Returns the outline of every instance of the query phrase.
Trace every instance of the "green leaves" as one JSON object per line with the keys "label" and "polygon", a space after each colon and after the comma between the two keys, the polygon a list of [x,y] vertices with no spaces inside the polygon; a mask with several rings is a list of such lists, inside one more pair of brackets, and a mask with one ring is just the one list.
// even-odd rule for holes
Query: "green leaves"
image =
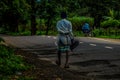
{"label": "green leaves", "polygon": [[2,0],[0,3],[0,9],[1,7],[0,12],[1,12],[0,15],[0,22],[1,26],[0,27],[3,27],[6,31],[17,32],[18,30],[18,24],[23,23],[21,22],[25,22],[26,18],[27,20],[28,18],[29,13],[28,15],[28,11],[29,7],[27,2],[26,4],[26,0]]}
{"label": "green leaves", "polygon": [[120,22],[118,20],[110,19],[105,21],[104,20],[101,24],[101,27],[106,28],[111,28],[109,27],[114,28],[119,28],[120,24]]}
{"label": "green leaves", "polygon": [[68,19],[72,22],[73,28],[73,29],[77,30],[81,30],[83,25],[85,22],[89,23],[92,28],[94,22],[93,19],[94,18],[86,17],[72,17],[74,18],[70,18]]}
{"label": "green leaves", "polygon": [[3,42],[5,42],[4,39],[0,38],[0,43]]}
{"label": "green leaves", "polygon": [[28,65],[27,67],[20,56],[18,56],[14,55],[14,50],[11,48],[7,47],[3,45],[0,45],[0,72],[1,76],[0,74],[0,80],[3,76],[7,76],[10,75],[15,74],[15,73],[20,71],[20,72],[24,70],[28,69]]}

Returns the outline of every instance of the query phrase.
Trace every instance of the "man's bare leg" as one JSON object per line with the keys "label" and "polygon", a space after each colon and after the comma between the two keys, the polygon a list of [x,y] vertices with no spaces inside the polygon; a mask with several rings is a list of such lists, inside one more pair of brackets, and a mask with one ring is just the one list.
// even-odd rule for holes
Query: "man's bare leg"
{"label": "man's bare leg", "polygon": [[69,62],[68,64],[69,58],[69,51],[66,51],[66,60],[64,68],[69,68]]}
{"label": "man's bare leg", "polygon": [[57,59],[56,63],[59,67],[61,64],[61,51],[59,51],[57,52],[58,60]]}

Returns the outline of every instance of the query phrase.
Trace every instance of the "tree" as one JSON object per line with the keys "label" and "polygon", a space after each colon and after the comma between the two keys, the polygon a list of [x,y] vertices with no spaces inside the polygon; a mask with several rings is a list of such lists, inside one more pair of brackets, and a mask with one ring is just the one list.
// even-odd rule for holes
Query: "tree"
{"label": "tree", "polygon": [[81,3],[83,3],[82,7],[88,6],[86,7],[88,7],[88,11],[90,15],[90,16],[94,18],[94,27],[100,28],[98,27],[100,27],[100,23],[103,19],[103,16],[108,15],[109,9],[113,8],[114,7],[116,6],[112,4],[116,2],[116,0],[88,0],[90,1],[86,0],[81,0]]}
{"label": "tree", "polygon": [[35,0],[31,0],[31,35],[35,35],[37,30],[36,27],[36,6],[35,8],[36,3]]}
{"label": "tree", "polygon": [[18,32],[18,26],[20,22],[21,19],[21,22],[24,18],[23,17],[25,16],[23,16],[25,12],[26,12],[28,7],[25,0],[2,0],[0,3],[2,4],[1,9],[1,13],[2,17],[1,18],[2,24],[6,30],[13,32]]}
{"label": "tree", "polygon": [[41,19],[45,19],[46,27],[46,33],[44,34],[48,35],[50,27],[51,27],[53,20],[57,14],[56,7],[54,5],[57,3],[53,0],[41,0],[41,3],[38,7],[38,15],[41,15],[39,16]]}

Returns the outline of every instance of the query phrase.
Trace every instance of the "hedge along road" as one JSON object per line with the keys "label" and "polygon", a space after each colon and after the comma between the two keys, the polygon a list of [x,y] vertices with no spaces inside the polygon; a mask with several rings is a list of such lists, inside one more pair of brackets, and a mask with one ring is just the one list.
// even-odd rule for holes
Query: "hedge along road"
{"label": "hedge along road", "polygon": [[[94,79],[97,80],[120,80],[120,40],[108,39],[93,38],[89,37],[77,37],[78,40],[79,38],[80,45],[75,49],[74,49],[73,53],[70,54],[70,58],[69,63],[70,63],[70,67],[68,70],[76,71],[78,74],[87,76],[96,78]],[[38,55],[40,59],[52,61],[51,62],[54,64],[54,62],[56,59],[56,48],[57,50],[56,41],[56,37],[54,36],[1,36],[6,42],[8,44],[21,49]],[[62,60],[64,64],[65,54],[62,54]]]}

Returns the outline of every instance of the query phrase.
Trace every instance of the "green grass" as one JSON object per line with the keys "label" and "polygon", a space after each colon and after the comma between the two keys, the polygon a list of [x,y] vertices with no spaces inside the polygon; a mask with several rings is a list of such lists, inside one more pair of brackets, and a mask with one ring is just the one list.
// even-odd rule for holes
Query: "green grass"
{"label": "green grass", "polygon": [[[18,56],[13,53],[15,52],[14,49],[1,44],[0,45],[0,80],[12,80],[10,78],[14,75],[16,75],[16,72],[21,72],[29,69],[30,67],[30,66],[26,64],[21,56]],[[23,80],[25,80],[24,78]]]}
{"label": "green grass", "polygon": [[[91,35],[94,37],[106,38],[119,39],[120,39],[120,35],[117,34],[116,36],[114,32],[114,34],[110,33],[105,33],[107,32],[100,30],[96,29],[93,31],[94,35],[95,36]],[[31,34],[31,32],[29,31],[24,31],[26,32],[21,32],[17,33],[13,32],[15,33],[11,32],[7,33],[8,35],[17,36],[30,36]],[[80,37],[84,37],[84,33],[83,35],[82,31],[73,31],[73,34],[76,36]],[[57,36],[58,33],[57,30],[50,30],[48,33],[48,35],[55,36]],[[37,30],[36,35],[45,35],[46,33],[46,31],[38,31]],[[109,34],[109,35],[108,36],[108,34]]]}
{"label": "green grass", "polygon": [[120,36],[110,35],[112,36],[95,36],[101,38],[105,38],[116,39],[120,39]]}

